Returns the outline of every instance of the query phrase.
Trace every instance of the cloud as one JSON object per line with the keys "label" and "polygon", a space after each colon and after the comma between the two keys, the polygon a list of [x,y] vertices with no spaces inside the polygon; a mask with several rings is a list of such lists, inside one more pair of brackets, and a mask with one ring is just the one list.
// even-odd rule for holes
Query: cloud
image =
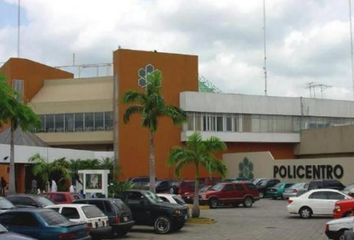
{"label": "cloud", "polygon": [[[76,53],[76,63],[96,63],[112,61],[112,52],[119,47],[146,50],[154,50],[198,55],[200,63],[198,72],[226,92],[250,94],[264,94],[263,53],[263,0],[246,1],[238,0],[197,0],[193,1],[181,0],[138,0],[122,1],[108,0],[102,1],[88,0],[29,0],[21,2],[25,19],[21,31],[21,48],[22,56],[52,65],[67,65],[72,63],[72,54]],[[329,98],[352,99],[350,92],[352,88],[347,1],[316,0],[270,0],[266,2],[267,18],[267,54],[268,94],[282,96],[308,96],[307,82],[314,82],[332,85],[322,95]],[[16,24],[0,26],[0,61],[16,54]],[[17,0],[6,0],[7,4],[17,4]]]}

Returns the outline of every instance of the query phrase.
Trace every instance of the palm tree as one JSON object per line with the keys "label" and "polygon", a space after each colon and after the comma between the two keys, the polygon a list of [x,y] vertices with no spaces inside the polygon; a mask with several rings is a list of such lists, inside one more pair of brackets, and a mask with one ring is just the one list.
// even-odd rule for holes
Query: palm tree
{"label": "palm tree", "polygon": [[200,166],[204,167],[209,173],[215,172],[223,176],[225,175],[226,171],[226,167],[221,160],[218,160],[213,154],[219,151],[224,151],[226,147],[225,143],[221,141],[216,137],[211,137],[207,140],[203,141],[200,133],[193,133],[187,140],[186,145],[182,147],[176,147],[171,150],[168,162],[170,166],[175,166],[175,175],[180,176],[181,171],[185,166],[190,165],[194,165],[195,169],[195,184],[193,204],[192,213],[192,217],[199,217],[200,213],[199,206],[199,188]]}
{"label": "palm tree", "polygon": [[12,194],[16,192],[15,177],[14,147],[14,136],[15,130],[19,127],[24,131],[28,131],[35,128],[40,126],[40,121],[37,115],[26,104],[19,101],[20,95],[13,90],[7,83],[4,77],[0,75],[0,126],[10,124],[10,162],[9,185],[9,193]]}
{"label": "palm tree", "polygon": [[125,104],[130,104],[123,116],[124,123],[129,122],[130,116],[137,113],[141,114],[142,120],[142,126],[148,129],[149,133],[148,139],[149,147],[149,170],[150,190],[155,192],[155,148],[154,139],[158,126],[158,119],[163,116],[171,118],[174,124],[179,124],[185,121],[186,115],[180,108],[170,105],[166,105],[165,101],[161,94],[161,83],[162,79],[161,72],[156,70],[147,75],[147,83],[144,92],[129,91],[125,93],[123,100]]}
{"label": "palm tree", "polygon": [[51,172],[52,165],[38,154],[36,154],[30,158],[29,161],[30,162],[34,163],[33,165],[32,172],[34,176],[38,177],[44,186],[42,184],[42,187],[44,187],[45,191],[48,191],[48,184]]}

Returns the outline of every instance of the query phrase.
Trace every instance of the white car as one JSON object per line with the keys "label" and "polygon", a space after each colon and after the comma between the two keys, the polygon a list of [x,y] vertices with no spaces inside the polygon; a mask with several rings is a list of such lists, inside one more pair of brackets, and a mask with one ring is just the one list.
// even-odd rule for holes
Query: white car
{"label": "white car", "polygon": [[309,218],[313,215],[326,216],[332,216],[336,201],[346,199],[351,199],[351,197],[337,190],[329,189],[314,189],[316,190],[311,190],[297,197],[293,197],[289,198],[287,207],[289,214],[299,214],[303,218]]}
{"label": "white car", "polygon": [[87,204],[59,204],[57,205],[51,205],[46,207],[54,210],[58,212],[72,222],[79,223],[86,223],[90,229],[90,234],[93,239],[99,238],[110,235],[112,231],[108,221],[108,218],[100,209],[93,205]]}
{"label": "white car", "polygon": [[354,225],[354,217],[346,217],[344,218],[343,218],[332,220],[326,223],[325,233],[329,239],[340,240],[344,240],[344,232],[347,230],[352,230]]}
{"label": "white car", "polygon": [[185,211],[187,211],[187,217],[190,217],[189,208],[187,204],[185,202],[180,195],[173,194],[157,193],[156,195],[162,200],[165,202],[168,202],[173,204],[177,204],[185,207]]}

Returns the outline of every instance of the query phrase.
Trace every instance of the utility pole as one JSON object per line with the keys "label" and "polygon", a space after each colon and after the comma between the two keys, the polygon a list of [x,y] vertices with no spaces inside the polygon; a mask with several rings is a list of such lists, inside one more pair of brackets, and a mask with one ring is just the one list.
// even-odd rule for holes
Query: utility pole
{"label": "utility pole", "polygon": [[265,0],[263,0],[263,28],[264,46],[264,64],[263,68],[264,72],[264,85],[265,83],[264,92],[265,96],[267,96],[267,60],[266,53],[267,55],[266,46],[266,15]]}
{"label": "utility pole", "polygon": [[18,19],[17,33],[18,37],[17,35],[17,56],[19,59],[20,55],[20,23],[21,17],[20,4],[20,0],[18,0],[18,16],[16,17],[18,17],[17,21]]}
{"label": "utility pole", "polygon": [[352,81],[353,87],[352,85],[353,96],[354,98],[354,68],[353,63],[354,65],[353,48],[353,41],[352,26],[352,22],[351,5],[351,0],[347,1],[349,2],[349,19],[350,35],[350,45],[351,61],[351,67],[352,77]]}

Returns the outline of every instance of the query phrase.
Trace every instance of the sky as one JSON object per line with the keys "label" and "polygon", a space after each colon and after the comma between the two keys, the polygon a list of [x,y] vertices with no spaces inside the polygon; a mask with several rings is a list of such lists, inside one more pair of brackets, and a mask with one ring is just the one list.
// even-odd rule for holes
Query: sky
{"label": "sky", "polygon": [[[263,0],[125,0],[21,0],[21,29],[20,56],[53,66],[70,65],[75,52],[75,62],[79,64],[112,63],[112,52],[119,47],[130,49],[199,55],[199,75],[210,81],[224,93],[234,93],[264,95],[265,84],[264,80]],[[273,96],[310,97],[354,100],[351,66],[349,14],[349,1],[321,0],[266,0],[266,28],[268,95]],[[0,0],[0,62],[5,62],[8,58],[17,56],[17,0]],[[307,87],[309,83],[328,86],[321,91],[320,87],[313,88],[311,94]]]}

